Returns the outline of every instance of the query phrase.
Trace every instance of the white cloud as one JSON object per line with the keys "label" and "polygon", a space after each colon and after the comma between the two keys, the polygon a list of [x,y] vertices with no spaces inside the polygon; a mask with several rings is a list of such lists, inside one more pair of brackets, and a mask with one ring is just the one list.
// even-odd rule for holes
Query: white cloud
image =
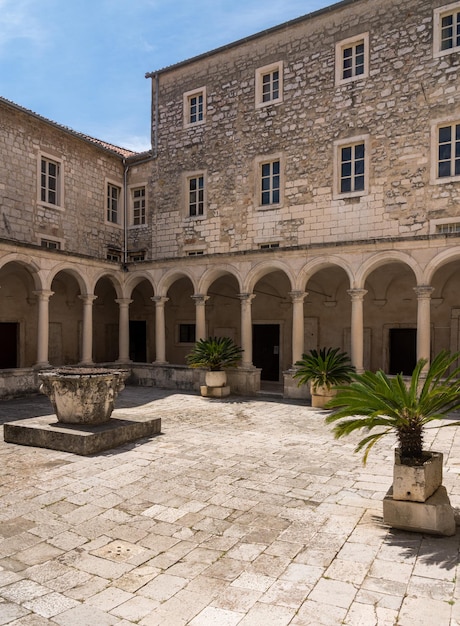
{"label": "white cloud", "polygon": [[0,51],[4,47],[16,40],[27,40],[36,45],[42,45],[46,43],[45,31],[38,18],[34,15],[34,11],[37,7],[37,2],[34,0],[0,0]]}

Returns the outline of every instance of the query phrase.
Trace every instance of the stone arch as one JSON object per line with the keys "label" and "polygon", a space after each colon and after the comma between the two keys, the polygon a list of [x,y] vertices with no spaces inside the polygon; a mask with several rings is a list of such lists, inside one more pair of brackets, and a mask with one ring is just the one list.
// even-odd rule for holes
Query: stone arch
{"label": "stone arch", "polygon": [[241,277],[238,271],[232,266],[228,265],[213,267],[205,271],[198,282],[197,293],[201,294],[206,295],[211,284],[220,278],[226,275],[230,275],[235,278],[239,286],[239,290],[241,291],[242,285]]}
{"label": "stone arch", "polygon": [[404,252],[398,251],[387,251],[374,254],[363,262],[358,269],[356,273],[355,283],[354,288],[363,288],[366,280],[373,271],[384,265],[392,263],[400,263],[409,267],[413,273],[417,284],[419,285],[423,284],[424,278],[424,274],[421,267],[412,256]]}
{"label": "stone arch", "polygon": [[158,283],[157,291],[157,295],[165,296],[172,285],[178,280],[182,278],[185,278],[189,280],[193,286],[194,293],[198,292],[197,291],[197,282],[194,276],[189,272],[182,270],[173,269],[166,272],[161,278]]}
{"label": "stone arch", "polygon": [[296,290],[304,291],[308,282],[317,272],[330,267],[337,267],[343,270],[348,277],[350,288],[354,283],[355,279],[352,269],[347,261],[339,256],[332,255],[318,257],[307,262],[303,267],[299,273],[296,282]]}
{"label": "stone arch", "polygon": [[40,290],[45,289],[44,282],[45,284],[44,272],[35,260],[31,260],[29,256],[18,254],[9,254],[0,259],[0,271],[6,267],[9,263],[16,263],[27,271],[30,275],[33,281],[35,290]]}
{"label": "stone arch", "polygon": [[290,284],[290,289],[292,290],[295,283],[294,275],[292,270],[286,263],[275,260],[270,260],[257,263],[248,273],[243,282],[243,292],[247,292],[252,293],[257,282],[266,275],[275,272],[281,272],[285,274]]}
{"label": "stone arch", "polygon": [[140,272],[130,273],[124,285],[124,291],[127,297],[131,297],[133,291],[141,282],[146,281],[151,286],[153,294],[155,294],[155,285],[151,275],[149,272],[139,271]]}

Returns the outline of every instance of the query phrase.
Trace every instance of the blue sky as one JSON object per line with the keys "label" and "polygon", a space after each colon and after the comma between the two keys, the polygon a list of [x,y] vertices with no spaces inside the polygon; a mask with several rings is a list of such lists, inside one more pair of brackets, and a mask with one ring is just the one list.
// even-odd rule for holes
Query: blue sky
{"label": "blue sky", "polygon": [[145,74],[189,58],[332,4],[335,0],[0,0],[0,95],[20,105],[70,128],[134,150],[143,150],[149,148],[150,80],[145,80]]}

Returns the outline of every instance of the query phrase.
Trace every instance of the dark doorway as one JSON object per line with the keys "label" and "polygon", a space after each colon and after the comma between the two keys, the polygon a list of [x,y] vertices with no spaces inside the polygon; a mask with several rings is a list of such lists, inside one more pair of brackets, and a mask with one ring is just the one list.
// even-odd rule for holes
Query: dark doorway
{"label": "dark doorway", "polygon": [[14,368],[18,367],[18,355],[19,333],[19,323],[0,323],[0,369]]}
{"label": "dark doorway", "polygon": [[413,328],[396,328],[390,330],[390,356],[389,373],[394,374],[401,373],[405,375],[411,375],[416,363],[416,352],[417,330]]}
{"label": "dark doorway", "polygon": [[261,380],[268,381],[279,381],[279,356],[280,334],[280,326],[277,324],[253,324],[253,363],[257,368],[261,368]]}
{"label": "dark doorway", "polygon": [[129,352],[130,359],[134,362],[147,362],[147,356],[146,341],[147,335],[146,330],[146,321],[130,321],[129,326],[129,334],[130,332],[129,343],[130,347]]}

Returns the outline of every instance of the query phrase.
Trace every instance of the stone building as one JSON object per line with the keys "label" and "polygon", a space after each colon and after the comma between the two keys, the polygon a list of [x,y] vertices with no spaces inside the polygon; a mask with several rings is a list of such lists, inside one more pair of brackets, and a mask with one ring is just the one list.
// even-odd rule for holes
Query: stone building
{"label": "stone building", "polygon": [[305,393],[292,382],[292,366],[310,347],[337,346],[349,351],[356,367],[410,373],[418,357],[428,358],[443,348],[459,350],[460,271],[460,1],[447,4],[445,0],[346,0],[211,52],[147,75],[152,85],[152,151],[138,155],[61,127],[6,100],[0,100],[2,175],[0,182],[0,385],[4,390],[35,386],[36,370],[51,364],[128,363],[139,383],[194,388],[200,375],[185,368],[185,357],[197,337],[228,334],[244,347],[243,365],[233,375],[233,389],[240,393],[254,393],[269,380],[283,389],[286,397]]}

